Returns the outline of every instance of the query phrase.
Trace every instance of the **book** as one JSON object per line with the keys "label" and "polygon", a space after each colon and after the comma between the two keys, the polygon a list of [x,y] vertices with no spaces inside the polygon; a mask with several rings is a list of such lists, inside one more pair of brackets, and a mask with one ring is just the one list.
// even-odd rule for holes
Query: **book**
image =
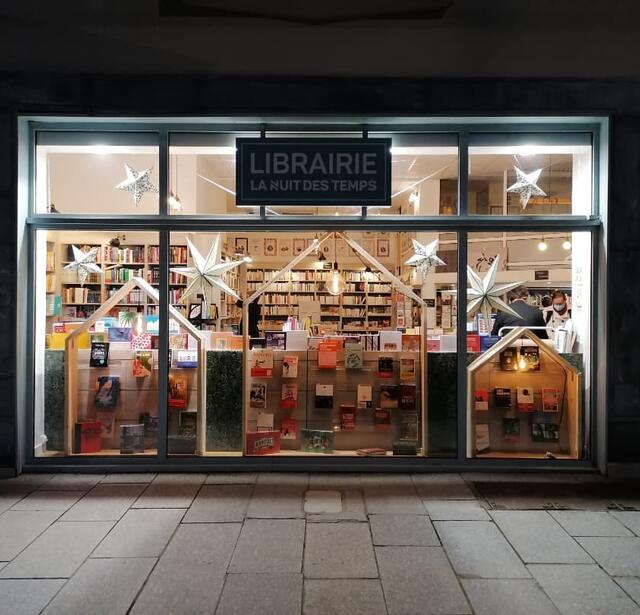
{"label": "book", "polygon": [[360,456],[371,457],[387,456],[387,450],[382,448],[372,447],[374,448],[362,448],[356,450],[356,454]]}
{"label": "book", "polygon": [[517,394],[516,399],[517,403],[517,407],[519,411],[528,412],[534,412],[534,393],[532,388],[528,387],[517,387]]}
{"label": "book", "polygon": [[553,412],[555,413],[559,411],[559,402],[558,389],[545,387],[541,389],[542,403],[542,412]]}
{"label": "book", "polygon": [[132,334],[131,341],[131,348],[134,350],[140,350],[151,349],[153,346],[153,336],[148,332],[143,332],[139,334]]}
{"label": "book", "polygon": [[101,432],[101,438],[112,438],[115,434],[115,410],[111,409],[112,410],[97,410],[96,415],[96,420],[102,425]]}
{"label": "book", "polygon": [[520,356],[518,362],[518,364],[520,371],[540,371],[540,352],[538,346],[522,346],[520,350]]}
{"label": "book", "polygon": [[120,378],[116,376],[99,376],[97,379],[97,386],[94,401],[96,407],[103,408],[115,408],[118,403],[120,391]]}
{"label": "book", "polygon": [[414,358],[406,357],[401,357],[400,362],[400,380],[407,382],[415,382],[416,378],[416,362]]}
{"label": "book", "polygon": [[357,385],[357,409],[368,409],[372,408],[372,387],[367,385]]}
{"label": "book", "polygon": [[184,410],[179,412],[179,416],[178,435],[189,438],[195,439],[197,435],[197,412],[192,410]]}
{"label": "book", "polygon": [[361,343],[345,343],[344,350],[344,363],[346,369],[357,370],[362,370],[364,363],[364,351]]}
{"label": "book", "polygon": [[500,341],[500,337],[491,335],[485,335],[480,337],[480,350],[483,352],[487,350]]}
{"label": "book", "polygon": [[417,388],[415,384],[405,384],[407,383],[399,385],[399,395],[398,408],[403,409],[407,409],[412,410],[416,408],[417,394]]}
{"label": "book", "polygon": [[74,445],[73,449],[75,453],[83,454],[90,453],[96,453],[101,451],[102,424],[98,421],[77,421],[74,427]]}
{"label": "book", "polygon": [[266,431],[246,432],[246,449],[248,455],[265,455],[277,453],[280,451],[280,431]]}
{"label": "book", "polygon": [[512,443],[516,443],[520,441],[520,418],[503,418],[503,437],[505,442]]}
{"label": "book", "polygon": [[496,408],[511,408],[511,389],[507,388],[494,388],[494,404]]}
{"label": "book", "polygon": [[402,347],[402,333],[399,331],[388,331],[379,331],[379,347],[381,351],[401,351]]}
{"label": "book", "polygon": [[297,420],[292,417],[288,417],[281,420],[280,432],[282,440],[292,440],[296,439],[297,435]]}
{"label": "book", "polygon": [[269,431],[273,430],[274,426],[274,417],[273,413],[263,412],[258,412],[257,414],[256,425],[257,431]]}
{"label": "book", "polygon": [[417,412],[406,411],[401,414],[399,424],[399,440],[404,441],[417,441],[419,433],[419,416]]}
{"label": "book", "polygon": [[256,348],[251,351],[252,353],[250,374],[252,377],[263,378],[271,378],[273,370],[273,349],[271,348],[260,349]]}
{"label": "book", "polygon": [[297,409],[298,392],[298,387],[297,383],[283,383],[281,389],[281,396],[280,407],[284,409]]}
{"label": "book", "polygon": [[380,385],[380,408],[398,408],[399,398],[399,385]]}
{"label": "book", "polygon": [[480,352],[481,346],[480,340],[480,336],[477,334],[467,333],[466,344],[467,352],[476,353]]}
{"label": "book", "polygon": [[135,424],[133,425],[120,425],[120,454],[129,454],[144,453],[144,424]]}
{"label": "book", "polygon": [[336,369],[337,361],[337,347],[335,343],[331,342],[323,342],[318,345],[317,358],[318,356],[318,369]]}
{"label": "book", "polygon": [[176,333],[178,334],[169,335],[169,347],[176,350],[183,349],[188,349],[188,333]]}
{"label": "book", "polygon": [[346,404],[340,404],[340,421],[341,429],[346,430],[354,430],[356,427],[356,408],[354,405]]}
{"label": "book", "polygon": [[172,408],[179,408],[184,409],[187,407],[188,393],[188,379],[186,375],[182,374],[170,374],[168,381],[168,406]]}
{"label": "book", "polygon": [[262,382],[252,382],[250,390],[250,404],[249,404],[251,408],[266,408],[267,384]]}
{"label": "book", "polygon": [[517,352],[515,347],[511,347],[507,348],[500,353],[500,369],[503,371],[517,371]]}
{"label": "book", "polygon": [[388,431],[391,425],[391,420],[390,411],[385,408],[376,408],[373,413],[373,417],[374,429]]}
{"label": "book", "polygon": [[488,411],[489,407],[489,391],[486,389],[476,389],[474,393],[474,406],[476,411]]}
{"label": "book", "polygon": [[393,357],[389,356],[380,356],[378,359],[378,376],[381,378],[392,378],[394,373],[393,361]]}
{"label": "book", "polygon": [[489,449],[490,447],[489,424],[476,424],[476,452],[481,452]]}
{"label": "book", "polygon": [[130,342],[132,333],[132,329],[129,327],[113,327],[113,326],[108,329],[108,336],[109,342]]}
{"label": "book", "polygon": [[286,332],[280,331],[265,331],[265,335],[266,347],[279,350],[285,350],[286,346]]}
{"label": "book", "polygon": [[282,363],[282,378],[297,378],[298,372],[298,357],[295,355],[284,355]]}
{"label": "book", "polygon": [[328,454],[333,453],[333,444],[334,432],[329,430],[305,429],[301,429],[301,450],[314,453],[323,453]]}
{"label": "book", "polygon": [[420,352],[420,344],[421,336],[414,334],[402,334],[402,352]]}
{"label": "book", "polygon": [[152,375],[153,365],[153,355],[152,351],[146,350],[137,350],[132,353],[132,373],[133,377],[138,378],[150,377]]}
{"label": "book", "polygon": [[316,384],[315,395],[315,408],[326,409],[333,407],[333,385],[329,384]]}
{"label": "book", "polygon": [[149,413],[151,412],[140,412],[139,415],[139,423],[144,424],[144,434],[145,438],[150,438],[154,439],[157,438],[158,430],[158,417]]}
{"label": "book", "polygon": [[90,367],[108,367],[109,347],[109,342],[104,342],[92,341],[90,353]]}
{"label": "book", "polygon": [[549,423],[531,422],[531,437],[533,442],[559,442],[560,438],[560,425],[556,423]]}
{"label": "book", "polygon": [[198,364],[198,355],[197,350],[177,350],[175,362],[177,367],[182,368],[197,368]]}

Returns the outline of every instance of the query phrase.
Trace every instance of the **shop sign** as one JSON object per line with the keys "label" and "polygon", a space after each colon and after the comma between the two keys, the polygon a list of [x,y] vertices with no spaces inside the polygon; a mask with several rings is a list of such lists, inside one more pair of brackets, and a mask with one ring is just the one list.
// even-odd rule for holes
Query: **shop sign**
{"label": "shop sign", "polygon": [[547,270],[535,270],[534,273],[534,277],[536,281],[549,280],[549,271]]}
{"label": "shop sign", "polygon": [[391,205],[391,139],[278,138],[268,139],[254,139],[238,138],[236,142],[236,204],[241,205],[305,205],[314,206],[365,205],[386,206]]}

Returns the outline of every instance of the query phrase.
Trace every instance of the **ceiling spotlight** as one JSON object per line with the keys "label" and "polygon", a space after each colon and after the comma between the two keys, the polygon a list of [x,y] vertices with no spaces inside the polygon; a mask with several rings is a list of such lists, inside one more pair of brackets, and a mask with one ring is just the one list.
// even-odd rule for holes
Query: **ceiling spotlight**
{"label": "ceiling spotlight", "polygon": [[570,250],[572,246],[571,241],[567,238],[563,241],[562,246],[562,248],[565,250]]}
{"label": "ceiling spotlight", "polygon": [[544,238],[542,238],[542,240],[538,243],[537,248],[538,246],[538,250],[543,252],[547,250],[548,248],[548,246]]}

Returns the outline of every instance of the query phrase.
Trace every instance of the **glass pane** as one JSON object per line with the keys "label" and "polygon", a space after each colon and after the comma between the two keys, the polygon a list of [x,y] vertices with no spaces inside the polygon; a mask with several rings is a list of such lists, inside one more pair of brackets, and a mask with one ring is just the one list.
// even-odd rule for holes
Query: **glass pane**
{"label": "glass pane", "polygon": [[157,138],[155,134],[79,133],[45,133],[36,135],[35,212],[41,214],[131,214],[149,215],[158,213],[158,153]]}
{"label": "glass pane", "polygon": [[[590,380],[590,273],[591,235],[577,232],[568,234],[545,234],[517,233],[486,235],[470,234],[468,250],[469,275],[491,286],[491,274],[495,273],[493,285],[502,290],[485,311],[479,299],[468,314],[467,346],[469,350],[470,424],[472,428],[468,436],[468,456],[552,459],[576,459],[585,456],[588,409],[584,383]],[[470,289],[482,284],[470,281]]]}
{"label": "glass pane", "polygon": [[157,289],[146,282],[151,277],[150,254],[158,239],[156,233],[136,232],[38,231],[36,238],[35,388],[34,446],[36,456],[69,455],[155,455],[157,447],[158,338]]}
{"label": "glass pane", "polygon": [[482,135],[482,145],[469,146],[469,213],[480,215],[521,215],[532,216],[572,214],[577,215],[590,215],[592,211],[592,145],[583,143],[545,144],[540,136],[540,143],[536,143],[536,136],[518,138],[519,142],[512,145],[491,145],[491,135]]}

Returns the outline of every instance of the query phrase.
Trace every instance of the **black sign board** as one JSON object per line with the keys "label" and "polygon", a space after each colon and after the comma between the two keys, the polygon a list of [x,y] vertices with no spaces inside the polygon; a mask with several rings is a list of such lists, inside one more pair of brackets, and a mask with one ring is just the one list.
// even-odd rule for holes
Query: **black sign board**
{"label": "black sign board", "polygon": [[547,270],[535,270],[534,273],[535,280],[548,280],[549,278],[549,271]]}
{"label": "black sign board", "polygon": [[236,142],[236,204],[241,205],[307,205],[314,206],[365,205],[386,206],[391,205],[391,139],[280,138],[258,139],[238,138]]}

